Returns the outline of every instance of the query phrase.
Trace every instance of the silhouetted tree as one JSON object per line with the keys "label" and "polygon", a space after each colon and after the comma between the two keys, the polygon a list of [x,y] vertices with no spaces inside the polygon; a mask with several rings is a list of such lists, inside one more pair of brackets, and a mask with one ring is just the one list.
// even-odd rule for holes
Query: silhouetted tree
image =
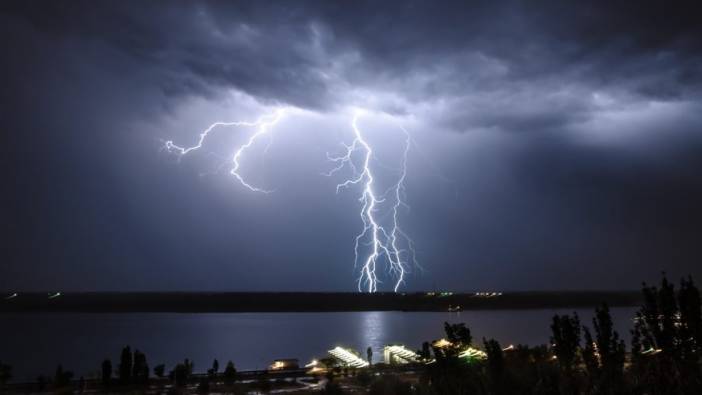
{"label": "silhouetted tree", "polygon": [[235,381],[237,372],[235,368],[235,367],[234,363],[230,360],[227,364],[223,373],[225,380],[230,383]]}
{"label": "silhouetted tree", "polygon": [[39,375],[36,380],[39,393],[45,391],[48,381],[49,381],[47,377],[43,375]]}
{"label": "silhouetted tree", "polygon": [[131,382],[131,378],[133,362],[133,355],[129,346],[123,348],[120,359],[119,372],[119,379],[121,384],[127,384]]}
{"label": "silhouetted tree", "polygon": [[58,365],[55,373],[54,380],[54,384],[55,388],[60,388],[65,387],[69,385],[73,377],[73,372],[69,371],[63,369],[62,365]]}
{"label": "silhouetted tree", "polygon": [[332,368],[338,365],[338,361],[334,358],[328,357],[324,358],[319,359],[319,363],[324,366],[328,368]]}
{"label": "silhouetted tree", "polygon": [[439,361],[445,360],[450,363],[457,362],[458,356],[459,353],[471,345],[472,341],[472,336],[469,329],[464,323],[456,324],[450,324],[445,321],[444,327],[446,338],[451,343],[444,347],[434,348],[433,351],[435,358]]}
{"label": "silhouetted tree", "polygon": [[102,368],[102,374],[101,378],[103,386],[109,386],[111,381],[113,370],[111,361],[109,359],[105,359],[102,363],[101,370]]}
{"label": "silhouetted tree", "polygon": [[12,369],[11,365],[0,362],[0,385],[3,385],[12,378]]}
{"label": "silhouetted tree", "polygon": [[188,366],[184,363],[178,363],[174,368],[169,374],[170,379],[175,382],[176,386],[184,386],[187,382],[190,375]]}
{"label": "silhouetted tree", "polygon": [[431,353],[430,346],[429,342],[423,342],[422,345],[422,349],[417,352],[418,355],[424,360],[429,360],[431,357]]}
{"label": "silhouetted tree", "polygon": [[635,386],[640,390],[659,392],[702,393],[702,379],[700,369],[700,355],[702,319],[700,311],[700,300],[699,291],[690,277],[681,280],[681,290],[676,293],[673,284],[668,281],[664,273],[662,277],[660,288],[643,284],[644,304],[636,315],[634,328],[632,332],[632,370]]}
{"label": "silhouetted tree", "polygon": [[691,277],[681,279],[681,286],[678,295],[679,317],[678,327],[679,339],[679,357],[681,368],[681,373],[684,379],[688,382],[688,386],[702,392],[702,378],[700,372],[700,359],[702,355],[702,312],[700,294]]}
{"label": "silhouetted tree", "polygon": [[581,334],[581,328],[579,319],[577,313],[574,313],[572,317],[568,315],[555,315],[552,320],[551,328],[552,332],[551,342],[553,351],[560,369],[560,373],[561,379],[559,385],[559,392],[566,394],[579,394],[578,378],[576,374],[576,367],[579,362],[578,357],[580,348]]}
{"label": "silhouetted tree", "polygon": [[637,341],[640,341],[640,346],[646,349],[661,349],[662,352],[672,357],[675,351],[673,346],[676,332],[675,323],[676,319],[675,314],[677,310],[677,304],[674,295],[674,287],[667,279],[664,274],[662,279],[660,288],[653,286],[647,286],[644,282],[642,291],[644,296],[644,304],[639,311],[637,315],[639,325],[635,327]]}
{"label": "silhouetted tree", "polygon": [[468,347],[472,344],[472,336],[469,328],[464,323],[454,324],[449,324],[448,322],[444,322],[444,327],[447,338],[454,346],[460,349],[464,349]]}
{"label": "silhouetted tree", "polygon": [[501,347],[498,341],[494,339],[487,340],[483,339],[484,348],[487,355],[487,364],[489,377],[494,387],[499,387],[499,385],[502,381],[505,369],[504,362],[504,355]]}
{"label": "silhouetted tree", "polygon": [[507,394],[560,394],[559,384],[560,370],[554,362],[547,346],[543,345],[534,347],[530,347],[523,345],[518,345],[509,352],[503,352],[505,371],[503,375],[503,383],[497,388]]}
{"label": "silhouetted tree", "polygon": [[582,349],[582,355],[584,364],[590,379],[592,385],[597,380],[600,372],[600,363],[597,345],[593,339],[589,327],[583,326],[583,331],[584,345]]}
{"label": "silhouetted tree", "polygon": [[160,365],[156,365],[153,369],[154,375],[158,377],[159,378],[163,378],[165,375],[165,365],[163,364],[158,364]]}
{"label": "silhouetted tree", "polygon": [[217,360],[215,359],[213,362],[213,363],[212,367],[207,370],[207,373],[210,378],[215,378],[219,369],[219,364]]}
{"label": "silhouetted tree", "polygon": [[568,315],[554,315],[551,327],[552,333],[551,342],[555,356],[557,356],[558,364],[566,374],[571,374],[577,361],[578,350],[580,346],[581,334],[580,322],[576,312],[572,317]]}
{"label": "silhouetted tree", "polygon": [[469,328],[464,324],[454,324],[444,323],[444,329],[450,345],[444,346],[433,345],[433,352],[436,362],[427,367],[428,380],[425,380],[431,392],[439,394],[470,394],[479,393],[484,386],[483,380],[480,374],[480,367],[476,364],[471,364],[468,360],[459,357],[460,352],[471,345],[472,337]]}
{"label": "silhouetted tree", "polygon": [[187,369],[187,372],[188,376],[192,375],[192,374],[194,370],[194,363],[187,358],[184,361],[184,365]]}
{"label": "silhouetted tree", "polygon": [[623,377],[625,354],[625,346],[618,333],[613,327],[613,323],[608,306],[604,304],[596,309],[593,324],[595,331],[594,340],[588,327],[583,326],[585,345],[583,352],[583,356],[590,379],[591,392],[598,394],[618,394],[624,392],[624,384]]}
{"label": "silhouetted tree", "polygon": [[140,350],[135,350],[133,355],[133,365],[132,378],[135,383],[144,384],[148,383],[149,373],[149,369],[146,358],[145,354],[139,351]]}

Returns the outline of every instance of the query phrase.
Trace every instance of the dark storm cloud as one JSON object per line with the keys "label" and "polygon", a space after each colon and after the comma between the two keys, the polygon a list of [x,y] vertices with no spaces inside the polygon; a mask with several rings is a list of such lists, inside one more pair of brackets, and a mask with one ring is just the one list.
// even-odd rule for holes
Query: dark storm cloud
{"label": "dark storm cloud", "polygon": [[[308,48],[312,33],[309,27],[290,18],[265,16],[262,26],[256,11],[244,7],[230,12],[225,7],[213,8],[203,4],[185,3],[163,7],[154,3],[148,4],[106,2],[99,5],[81,2],[29,3],[15,4],[10,13],[26,19],[38,29],[61,40],[77,40],[106,46],[128,54],[133,62],[124,72],[140,72],[144,68],[155,68],[159,70],[156,81],[166,93],[176,95],[207,94],[230,86],[264,99],[293,103],[302,106],[315,106],[323,100],[324,89],[317,74],[319,60]],[[217,19],[220,12],[228,16],[226,23]]]}
{"label": "dark storm cloud", "polygon": [[[341,86],[395,92],[412,102],[453,99],[452,113],[460,113],[468,98],[489,95],[492,102],[503,106],[505,126],[491,114],[477,117],[476,126],[497,124],[512,129],[522,118],[528,124],[567,124],[566,113],[577,118],[588,112],[588,91],[621,89],[651,99],[677,99],[697,95],[702,81],[699,36],[702,31],[693,14],[681,5],[605,3],[565,6],[560,2],[407,2],[328,2],[172,3],[168,5],[109,2],[99,4],[78,2],[35,2],[10,4],[10,12],[28,20],[39,29],[56,36],[103,43],[136,58],[135,64],[158,68],[161,88],[172,94],[202,94],[231,86],[265,100],[280,101],[303,107],[321,108],[346,102]],[[567,98],[566,108],[552,107],[549,97],[563,89],[580,88],[581,99]],[[512,100],[514,91],[520,100]]]}
{"label": "dark storm cloud", "polygon": [[[683,2],[584,2],[571,5],[561,1],[451,2],[414,1],[298,2],[169,2],[19,1],[0,4],[0,29],[4,52],[0,67],[0,120],[3,130],[2,175],[11,192],[2,196],[4,244],[2,286],[46,287],[56,278],[76,289],[113,288],[112,274],[130,288],[296,288],[310,277],[333,289],[348,289],[350,269],[327,283],[319,263],[304,262],[312,255],[324,262],[348,263],[348,240],[328,229],[355,227],[347,212],[336,213],[334,202],[306,203],[307,189],[292,190],[287,196],[251,202],[251,212],[230,207],[231,190],[219,197],[195,179],[197,171],[163,162],[155,142],[171,133],[142,126],[178,116],[182,105],[197,98],[216,102],[233,90],[264,104],[287,104],[332,114],[339,108],[358,105],[416,118],[425,143],[452,141],[434,155],[460,196],[436,208],[437,193],[432,183],[408,186],[414,210],[407,220],[430,265],[428,277],[418,287],[430,287],[432,281],[462,289],[484,285],[515,288],[552,287],[555,280],[564,279],[563,287],[601,287],[636,286],[639,279],[626,277],[638,267],[644,277],[663,269],[701,274],[695,265],[702,256],[695,242],[702,215],[696,204],[702,199],[700,164],[702,113],[702,28],[693,7]],[[331,215],[313,220],[310,228],[329,236],[326,250],[308,249],[295,222],[320,207]],[[272,231],[263,219],[268,212],[284,213],[289,222]],[[172,273],[174,284],[159,283],[162,272]],[[280,240],[276,249],[265,243],[271,232]],[[242,281],[232,286],[216,269]],[[243,232],[240,223],[252,224]]]}

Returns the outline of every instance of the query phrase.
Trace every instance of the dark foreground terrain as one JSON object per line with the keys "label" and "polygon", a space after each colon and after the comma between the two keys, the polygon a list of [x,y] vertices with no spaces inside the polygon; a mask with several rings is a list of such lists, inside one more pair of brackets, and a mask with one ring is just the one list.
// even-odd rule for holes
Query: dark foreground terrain
{"label": "dark foreground terrain", "polygon": [[405,294],[385,293],[368,294],[348,293],[200,293],[193,292],[172,293],[106,293],[22,293],[6,292],[0,299],[0,312],[314,312],[359,311],[446,311],[450,309],[521,309],[593,307],[605,302],[611,306],[639,306],[642,300],[640,292],[630,291],[595,292],[589,291],[573,291],[569,292],[515,292],[499,294],[495,293],[409,293]]}
{"label": "dark foreground terrain", "polygon": [[[367,350],[367,363],[359,364],[362,354],[347,358],[353,351],[330,353],[330,357],[316,360],[303,368],[293,359],[276,361],[269,370],[237,372],[233,361],[227,361],[223,372],[216,358],[207,372],[195,372],[193,362],[187,358],[171,367],[148,364],[146,354],[126,345],[114,365],[108,356],[100,365],[100,370],[87,377],[78,377],[59,364],[53,377],[39,376],[34,382],[12,383],[12,364],[0,361],[0,393],[175,393],[229,393],[236,394],[286,392],[301,394],[442,395],[564,394],[572,395],[665,394],[696,395],[702,393],[702,300],[699,289],[690,277],[681,279],[679,288],[663,277],[659,286],[642,286],[640,309],[632,322],[631,341],[628,348],[615,326],[608,306],[604,304],[596,308],[591,324],[581,322],[577,313],[553,316],[550,324],[551,334],[548,344],[505,346],[490,338],[475,339],[466,323],[444,323],[445,337],[439,340],[425,341],[416,352],[384,350],[384,363],[374,364],[372,349]],[[475,307],[498,307],[570,306],[605,298],[609,303],[626,301],[626,293],[532,293],[459,295],[447,294],[379,295],[323,294],[87,294],[63,295],[56,293],[45,295],[25,295],[24,304],[17,303],[15,307],[37,305],[33,308],[105,308],[105,303],[113,302],[112,309],[134,307],[142,300],[142,309],[157,308],[159,301],[169,307],[178,301],[190,307],[204,306],[207,301],[222,303],[218,308],[245,308],[247,302],[257,307],[297,308],[301,306],[323,308],[404,308],[408,307],[441,308],[450,302],[470,303]],[[22,301],[20,294],[11,294],[3,299],[5,306]],[[290,371],[277,371],[286,367],[284,361],[290,361]]]}

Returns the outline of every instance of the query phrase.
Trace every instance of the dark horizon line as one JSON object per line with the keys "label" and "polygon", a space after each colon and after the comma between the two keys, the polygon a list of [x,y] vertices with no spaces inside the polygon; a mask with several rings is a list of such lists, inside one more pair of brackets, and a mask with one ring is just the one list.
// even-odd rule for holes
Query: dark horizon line
{"label": "dark horizon line", "polygon": [[274,293],[254,292],[228,292],[181,293],[173,292],[147,293],[69,293],[57,292],[18,294],[7,294],[0,302],[0,312],[47,311],[106,312],[288,312],[343,311],[451,311],[481,309],[510,309],[590,307],[606,304],[610,306],[640,306],[643,297],[640,291],[553,292],[539,291],[535,292],[491,292],[482,294],[441,292],[409,293],[357,293],[279,292]]}
{"label": "dark horizon line", "polygon": [[480,292],[499,292],[503,294],[530,294],[571,293],[640,293],[641,289],[559,289],[537,290],[522,290],[484,289],[463,291],[441,290],[397,291],[379,291],[371,293],[363,291],[248,291],[226,290],[140,290],[136,291],[132,290],[91,290],[87,291],[65,290],[60,289],[24,291],[15,289],[16,290],[6,290],[0,291],[0,294],[6,294],[10,295],[14,293],[29,295],[35,295],[55,293],[59,292],[62,294],[310,294],[371,295],[385,294],[396,295],[418,295],[423,294],[449,292],[454,295],[468,295]]}

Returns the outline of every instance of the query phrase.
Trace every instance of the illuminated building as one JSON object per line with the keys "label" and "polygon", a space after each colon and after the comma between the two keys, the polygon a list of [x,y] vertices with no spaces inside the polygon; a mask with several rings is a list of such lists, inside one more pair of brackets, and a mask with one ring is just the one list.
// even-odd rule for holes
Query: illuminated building
{"label": "illuminated building", "polygon": [[358,354],[350,350],[338,346],[333,349],[327,352],[335,359],[341,362],[345,366],[349,367],[360,368],[369,366],[369,363],[365,360],[359,357]]}
{"label": "illuminated building", "polygon": [[[487,354],[483,351],[472,347],[468,347],[463,350],[459,352],[458,357],[465,359],[469,361],[478,360],[483,360],[487,358]],[[453,344],[446,339],[442,339],[438,340],[433,343],[433,346],[440,349],[451,347]]]}
{"label": "illuminated building", "polygon": [[418,362],[420,358],[418,354],[406,348],[402,345],[389,345],[384,347],[384,359],[385,363],[392,364],[401,364],[414,363]]}
{"label": "illuminated building", "polygon": [[487,354],[484,351],[470,347],[458,354],[459,358],[463,358],[469,360],[469,361],[478,360],[483,360],[487,358]]}
{"label": "illuminated building", "polygon": [[269,366],[269,370],[273,371],[286,370],[292,370],[299,369],[299,363],[298,359],[277,359]]}

